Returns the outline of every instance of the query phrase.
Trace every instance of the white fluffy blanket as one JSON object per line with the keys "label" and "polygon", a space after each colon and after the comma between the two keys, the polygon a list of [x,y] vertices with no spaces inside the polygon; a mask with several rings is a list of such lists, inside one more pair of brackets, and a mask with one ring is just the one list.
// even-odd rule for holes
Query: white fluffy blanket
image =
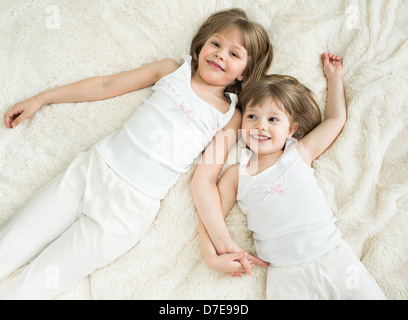
{"label": "white fluffy blanket", "polygon": [[[13,104],[47,89],[89,77],[121,72],[167,57],[177,59],[189,51],[190,42],[198,27],[210,13],[221,9],[238,6],[246,10],[250,18],[263,24],[269,33],[275,49],[274,61],[270,71],[295,76],[316,92],[324,109],[326,96],[326,84],[319,57],[320,53],[327,51],[344,57],[344,77],[348,106],[348,121],[342,134],[330,149],[315,162],[316,175],[330,206],[338,218],[337,225],[389,299],[408,299],[408,74],[408,2],[404,0],[366,1],[362,0],[304,1],[165,0],[159,1],[135,0],[94,1],[90,0],[39,0],[21,1],[9,0],[0,2],[0,113],[4,114]],[[197,232],[198,220],[189,187],[192,167],[172,189],[163,201],[156,220],[140,243],[113,263],[95,272],[61,295],[59,299],[264,299],[266,272],[257,266],[253,277],[235,278],[209,270],[202,259]],[[86,150],[101,138],[120,127],[150,93],[150,88],[104,101],[46,106],[31,119],[14,129],[7,129],[2,121],[0,125],[0,225],[44,184],[64,169],[78,152]],[[236,204],[227,219],[231,234],[243,248],[250,250],[252,246],[251,233],[247,231],[246,219]],[[230,152],[229,163],[236,161],[235,152]]]}

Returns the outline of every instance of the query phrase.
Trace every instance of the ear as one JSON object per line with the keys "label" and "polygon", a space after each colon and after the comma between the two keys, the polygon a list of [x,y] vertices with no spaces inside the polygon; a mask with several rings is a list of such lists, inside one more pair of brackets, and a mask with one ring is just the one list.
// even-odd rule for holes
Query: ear
{"label": "ear", "polygon": [[297,131],[298,127],[298,123],[294,122],[296,123],[294,123],[289,127],[288,134],[286,139],[289,140],[292,138],[293,134]]}
{"label": "ear", "polygon": [[247,70],[245,69],[243,73],[239,76],[238,76],[236,80],[240,81],[240,82],[244,80],[246,77]]}

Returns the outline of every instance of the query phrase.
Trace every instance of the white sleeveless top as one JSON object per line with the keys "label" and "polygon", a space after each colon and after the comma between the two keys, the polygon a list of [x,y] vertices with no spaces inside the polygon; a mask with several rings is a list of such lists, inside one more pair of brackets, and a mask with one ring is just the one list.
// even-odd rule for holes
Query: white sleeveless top
{"label": "white sleeveless top", "polygon": [[153,87],[153,93],[137,110],[121,129],[111,134],[96,144],[97,151],[111,168],[122,178],[137,189],[154,198],[162,199],[179,178],[180,174],[188,170],[190,165],[201,156],[202,152],[212,140],[217,132],[227,124],[234,114],[238,96],[229,92],[230,106],[229,111],[223,114],[196,95],[191,88],[191,56],[186,55],[184,64],[175,71],[159,80]]}
{"label": "white sleeveless top", "polygon": [[237,201],[241,209],[247,215],[248,227],[253,232],[254,244],[258,257],[276,266],[290,266],[310,261],[323,255],[340,244],[341,237],[339,229],[335,225],[336,219],[327,205],[322,191],[318,185],[312,168],[307,165],[300,157],[296,149],[297,139],[292,139],[286,143],[285,151],[278,161],[272,166],[255,176],[248,175],[246,170],[251,154],[250,150],[243,150],[241,158],[239,173],[239,183]]}

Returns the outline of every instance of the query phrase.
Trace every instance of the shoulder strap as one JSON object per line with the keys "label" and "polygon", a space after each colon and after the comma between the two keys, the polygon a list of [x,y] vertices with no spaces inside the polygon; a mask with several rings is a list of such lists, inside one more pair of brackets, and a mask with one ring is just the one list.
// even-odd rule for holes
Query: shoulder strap
{"label": "shoulder strap", "polygon": [[246,148],[244,148],[241,150],[240,159],[239,172],[240,176],[243,175],[248,175],[246,171],[246,168],[248,164],[252,154],[252,152]]}

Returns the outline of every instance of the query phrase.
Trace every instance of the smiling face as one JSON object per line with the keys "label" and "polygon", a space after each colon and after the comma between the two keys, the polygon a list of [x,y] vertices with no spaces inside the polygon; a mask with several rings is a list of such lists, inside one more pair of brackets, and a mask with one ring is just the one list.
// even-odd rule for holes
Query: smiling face
{"label": "smiling face", "polygon": [[246,144],[251,150],[259,155],[270,155],[274,154],[279,155],[281,154],[286,141],[290,139],[297,128],[297,123],[292,124],[289,116],[284,108],[279,106],[271,99],[267,99],[267,100],[253,107],[248,108],[244,111],[242,123],[242,136]]}
{"label": "smiling face", "polygon": [[200,52],[198,60],[198,68],[194,76],[199,78],[210,85],[217,86],[226,87],[236,80],[241,81],[244,79],[244,75],[248,59],[248,55],[247,51],[243,45],[240,33],[236,30],[230,30],[230,31],[213,34],[205,43]]}

